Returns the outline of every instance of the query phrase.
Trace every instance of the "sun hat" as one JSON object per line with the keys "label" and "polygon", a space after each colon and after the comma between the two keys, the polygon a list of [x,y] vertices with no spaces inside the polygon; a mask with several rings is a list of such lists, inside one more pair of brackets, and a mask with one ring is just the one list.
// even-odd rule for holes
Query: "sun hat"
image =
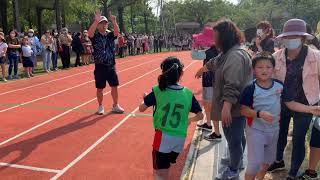
{"label": "sun hat", "polygon": [[275,38],[277,39],[281,39],[284,38],[288,36],[304,36],[308,39],[310,40],[314,38],[313,36],[308,33],[307,34],[306,22],[300,19],[289,19],[284,25],[283,29],[282,34],[281,34]]}
{"label": "sun hat", "polygon": [[101,20],[98,22],[100,23],[104,21],[109,22],[107,18],[105,16],[101,16]]}

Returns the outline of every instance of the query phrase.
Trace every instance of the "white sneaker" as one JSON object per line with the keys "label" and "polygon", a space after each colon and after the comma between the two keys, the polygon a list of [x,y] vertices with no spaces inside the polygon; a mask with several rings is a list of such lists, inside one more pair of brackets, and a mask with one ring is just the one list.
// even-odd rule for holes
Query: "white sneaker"
{"label": "white sneaker", "polygon": [[104,108],[102,104],[101,106],[99,106],[97,113],[99,115],[103,115],[104,113]]}
{"label": "white sneaker", "polygon": [[120,114],[124,113],[124,109],[118,104],[116,105],[114,105],[112,109],[112,112],[115,113],[120,113]]}

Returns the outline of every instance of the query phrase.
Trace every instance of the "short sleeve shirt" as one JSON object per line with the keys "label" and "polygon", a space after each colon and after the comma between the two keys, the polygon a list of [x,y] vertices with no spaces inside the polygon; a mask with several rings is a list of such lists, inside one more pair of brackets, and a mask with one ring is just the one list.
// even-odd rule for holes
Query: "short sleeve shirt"
{"label": "short sleeve shirt", "polygon": [[[15,45],[19,45],[19,41],[18,38],[13,38],[13,39],[9,37],[7,40],[7,44],[9,45],[10,44]],[[14,54],[18,56],[19,54],[19,49],[13,48],[8,48],[7,53],[10,54]]]}
{"label": "short sleeve shirt", "polygon": [[260,118],[248,119],[248,125],[255,129],[265,132],[274,132],[279,130],[279,126],[281,107],[281,95],[283,88],[283,84],[279,81],[273,79],[273,85],[269,88],[265,88],[258,85],[255,81],[251,84],[246,87],[242,93],[240,100],[240,104],[247,106],[257,111],[266,111],[272,114],[274,118],[272,123],[267,122]]}
{"label": "short sleeve shirt", "polygon": [[96,64],[102,64],[110,66],[114,66],[115,64],[115,42],[114,42],[117,38],[114,34],[113,32],[110,32],[105,35],[101,34],[102,33],[97,32],[91,39],[94,51],[93,54],[94,59]]}

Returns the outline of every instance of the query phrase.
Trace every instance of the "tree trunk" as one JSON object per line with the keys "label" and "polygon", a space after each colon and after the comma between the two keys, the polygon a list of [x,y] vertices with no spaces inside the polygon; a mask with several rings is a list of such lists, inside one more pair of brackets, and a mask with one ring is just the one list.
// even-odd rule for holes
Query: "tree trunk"
{"label": "tree trunk", "polygon": [[144,14],[144,21],[145,27],[145,31],[148,35],[149,32],[148,25],[148,15],[146,11]]}
{"label": "tree trunk", "polygon": [[103,6],[103,15],[107,17],[108,15],[108,0],[103,0],[102,4]]}
{"label": "tree trunk", "polygon": [[121,33],[125,33],[126,32],[125,28],[124,21],[123,17],[124,9],[122,6],[118,6],[117,10],[118,10],[119,25],[120,31]]}
{"label": "tree trunk", "polygon": [[21,26],[19,16],[19,5],[18,0],[13,0],[13,7],[14,23],[14,28],[19,32],[21,32]]}
{"label": "tree trunk", "polygon": [[29,12],[28,10],[27,14],[28,12],[28,17],[27,17],[29,25],[29,29],[32,29],[32,24],[31,11],[30,2],[28,5]]}
{"label": "tree trunk", "polygon": [[133,34],[134,32],[134,21],[133,12],[133,8],[134,7],[130,6],[130,18],[131,30]]}
{"label": "tree trunk", "polygon": [[62,6],[61,10],[62,8],[62,27],[66,27],[66,19],[65,10],[65,6]]}
{"label": "tree trunk", "polygon": [[1,25],[0,27],[3,28],[4,33],[7,34],[8,32],[8,22],[7,18],[8,12],[7,14],[8,1],[6,0],[0,0],[0,7],[2,7],[2,10],[0,12],[1,19],[0,22],[1,20]]}
{"label": "tree trunk", "polygon": [[37,7],[36,9],[37,19],[38,33],[40,34],[38,34],[41,38],[42,32],[42,13],[43,9],[41,7]]}
{"label": "tree trunk", "polygon": [[60,0],[55,0],[55,9],[56,15],[55,13],[56,17],[56,27],[59,32],[62,27],[61,20],[62,19],[61,16],[61,9]]}

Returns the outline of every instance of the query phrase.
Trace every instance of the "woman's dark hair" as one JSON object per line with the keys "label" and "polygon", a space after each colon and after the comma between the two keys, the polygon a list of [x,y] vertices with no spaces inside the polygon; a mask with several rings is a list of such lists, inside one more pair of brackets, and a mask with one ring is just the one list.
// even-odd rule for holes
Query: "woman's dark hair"
{"label": "woman's dark hair", "polygon": [[228,19],[223,19],[221,20],[220,20],[215,24],[213,28],[218,34],[217,44],[223,53],[225,53],[234,46],[238,44],[240,45],[241,43],[245,42],[245,38],[243,34],[239,28],[235,25],[235,23]]}
{"label": "woman's dark hair", "polygon": [[263,51],[263,52],[256,54],[256,55],[252,60],[252,67],[254,68],[258,62],[266,60],[270,61],[272,64],[274,68],[275,66],[275,60],[271,53],[266,51]]}
{"label": "woman's dark hair", "polygon": [[274,37],[274,33],[271,23],[267,21],[260,21],[256,26],[257,29],[261,29],[265,30],[263,31],[268,30],[268,36],[265,38],[269,39],[267,38],[272,38]]}
{"label": "woman's dark hair", "polygon": [[170,85],[174,85],[175,84],[179,81],[181,76],[183,73],[183,68],[184,66],[177,57],[168,57],[161,63],[161,67],[162,73],[158,78],[158,82],[160,90],[163,91]]}

